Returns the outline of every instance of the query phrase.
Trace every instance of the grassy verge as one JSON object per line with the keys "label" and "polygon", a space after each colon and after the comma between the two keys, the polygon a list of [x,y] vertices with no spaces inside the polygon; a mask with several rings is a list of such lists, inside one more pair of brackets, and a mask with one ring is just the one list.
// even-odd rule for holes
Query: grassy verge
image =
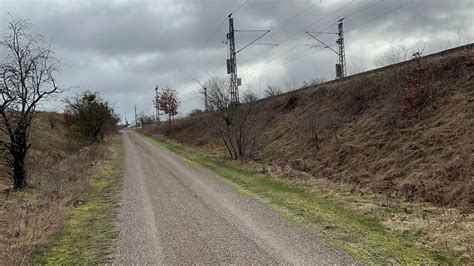
{"label": "grassy verge", "polygon": [[175,144],[160,138],[145,136],[151,140],[165,148],[178,154],[188,161],[211,170],[232,183],[241,192],[255,197],[286,217],[291,220],[311,227],[318,231],[332,242],[353,254],[361,260],[370,263],[384,264],[388,263],[405,264],[456,264],[461,262],[439,251],[430,248],[422,244],[418,235],[399,232],[387,228],[377,219],[364,214],[350,208],[347,203],[329,195],[319,197],[307,192],[304,187],[296,185],[294,186],[278,180],[272,179],[261,173],[243,168],[239,163],[220,160],[202,153],[194,149]]}
{"label": "grassy verge", "polygon": [[92,264],[105,263],[109,254],[109,248],[116,235],[114,227],[114,223],[117,213],[119,199],[122,181],[122,166],[123,152],[121,143],[117,137],[112,146],[113,156],[104,162],[99,173],[93,179],[92,186],[92,190],[85,195],[82,203],[68,212],[67,217],[67,223],[64,229],[57,234],[38,254],[36,260],[40,264],[65,264],[69,265],[80,264]]}

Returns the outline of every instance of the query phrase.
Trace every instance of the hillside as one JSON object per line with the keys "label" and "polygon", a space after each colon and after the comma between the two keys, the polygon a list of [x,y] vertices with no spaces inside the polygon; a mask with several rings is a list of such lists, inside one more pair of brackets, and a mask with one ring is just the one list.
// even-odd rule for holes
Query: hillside
{"label": "hillside", "polygon": [[[474,209],[474,132],[474,98],[472,74],[474,70],[474,48],[473,44],[421,58],[421,62],[428,71],[435,94],[434,100],[421,111],[407,114],[401,111],[403,90],[407,85],[414,62],[410,61],[392,66],[301,89],[258,101],[257,109],[262,126],[261,135],[261,146],[256,159],[263,162],[265,171],[282,178],[320,178],[348,185],[354,190],[362,191],[366,190],[387,196],[420,202],[429,202],[439,206],[453,207],[470,214]],[[174,121],[172,138],[181,143],[200,148],[210,153],[226,156],[222,143],[212,126],[210,114],[205,113]],[[150,126],[144,130],[150,133],[165,134],[167,125],[156,127]],[[318,148],[315,144],[314,133],[318,134]]]}

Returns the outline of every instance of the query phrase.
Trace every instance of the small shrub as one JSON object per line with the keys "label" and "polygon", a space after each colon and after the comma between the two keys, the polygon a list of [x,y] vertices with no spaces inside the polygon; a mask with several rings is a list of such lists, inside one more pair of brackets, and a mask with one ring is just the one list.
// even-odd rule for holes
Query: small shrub
{"label": "small shrub", "polygon": [[143,125],[147,125],[155,123],[155,117],[151,115],[147,115],[143,112],[142,112],[138,114],[138,121],[139,121],[141,126],[143,127]]}
{"label": "small shrub", "polygon": [[267,89],[264,91],[265,97],[270,97],[282,94],[283,92],[283,90],[276,86],[267,85]]}
{"label": "small shrub", "polygon": [[284,107],[288,110],[291,110],[297,107],[299,98],[295,96],[291,96],[288,100],[286,106]]}
{"label": "small shrub", "polygon": [[414,62],[414,66],[409,74],[408,82],[406,87],[402,89],[401,94],[401,111],[404,113],[419,112],[426,106],[434,101],[435,97],[435,92],[433,88],[431,76],[429,74],[422,64],[421,59],[421,52],[417,52],[413,54]]}
{"label": "small shrub", "polygon": [[119,120],[118,116],[114,112],[108,103],[100,98],[97,93],[93,93],[87,91],[82,94],[71,99],[65,99],[66,107],[64,117],[64,122],[65,126],[68,130],[70,137],[75,140],[81,140],[91,142],[89,143],[99,142],[103,140],[105,134],[115,131],[115,127]]}
{"label": "small shrub", "polygon": [[194,109],[190,112],[189,116],[191,116],[189,117],[196,116],[200,115],[204,113],[204,111],[200,109]]}

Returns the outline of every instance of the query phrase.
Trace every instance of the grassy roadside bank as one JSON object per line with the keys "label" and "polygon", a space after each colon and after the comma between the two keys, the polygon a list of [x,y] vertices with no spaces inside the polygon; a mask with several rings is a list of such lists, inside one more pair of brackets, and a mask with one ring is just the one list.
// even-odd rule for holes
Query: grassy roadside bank
{"label": "grassy roadside bank", "polygon": [[[282,181],[269,178],[260,172],[245,169],[237,162],[230,162],[206,155],[194,149],[175,144],[161,138],[146,136],[150,140],[165,148],[178,154],[188,161],[211,170],[232,183],[241,192],[250,195],[267,204],[276,211],[282,214],[288,219],[313,228],[337,245],[350,252],[363,261],[370,263],[422,264],[460,264],[464,262],[454,258],[443,252],[433,249],[422,243],[420,235],[403,232],[389,229],[378,219],[350,207],[348,201],[327,194],[319,196],[309,192],[303,185],[292,185]],[[351,200],[366,200],[353,195]]]}
{"label": "grassy roadside bank", "polygon": [[66,226],[45,246],[38,253],[36,257],[36,262],[40,264],[65,264],[69,265],[74,264],[92,264],[105,263],[109,254],[109,248],[116,235],[114,227],[114,223],[117,213],[119,199],[122,182],[122,171],[123,149],[120,137],[116,137],[111,147],[113,155],[103,163],[99,172],[93,178],[91,191],[86,194],[80,204],[68,211]]}

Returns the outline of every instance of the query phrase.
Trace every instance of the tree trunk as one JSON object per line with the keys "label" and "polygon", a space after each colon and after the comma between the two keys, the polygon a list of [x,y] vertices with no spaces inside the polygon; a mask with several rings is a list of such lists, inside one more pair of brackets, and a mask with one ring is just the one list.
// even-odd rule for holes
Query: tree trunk
{"label": "tree trunk", "polygon": [[14,187],[15,190],[24,188],[26,185],[26,180],[25,159],[27,150],[27,146],[20,143],[20,144],[16,146],[11,150],[10,149],[11,160],[10,164],[12,171],[12,176]]}
{"label": "tree trunk", "polygon": [[26,185],[26,173],[24,165],[24,158],[23,160],[15,161],[13,167],[12,166],[13,170],[12,177],[13,177],[14,189],[16,190],[24,188]]}
{"label": "tree trunk", "polygon": [[27,134],[29,123],[20,123],[21,127],[14,132],[11,140],[12,144],[9,149],[10,157],[10,166],[12,170],[12,177],[14,185],[15,190],[24,188],[26,185],[26,179],[25,158],[29,148],[30,147],[27,143]]}
{"label": "tree trunk", "polygon": [[172,124],[171,126],[172,121],[172,117],[173,116],[169,115],[168,123],[169,131],[168,129],[169,135],[170,137],[172,134]]}

